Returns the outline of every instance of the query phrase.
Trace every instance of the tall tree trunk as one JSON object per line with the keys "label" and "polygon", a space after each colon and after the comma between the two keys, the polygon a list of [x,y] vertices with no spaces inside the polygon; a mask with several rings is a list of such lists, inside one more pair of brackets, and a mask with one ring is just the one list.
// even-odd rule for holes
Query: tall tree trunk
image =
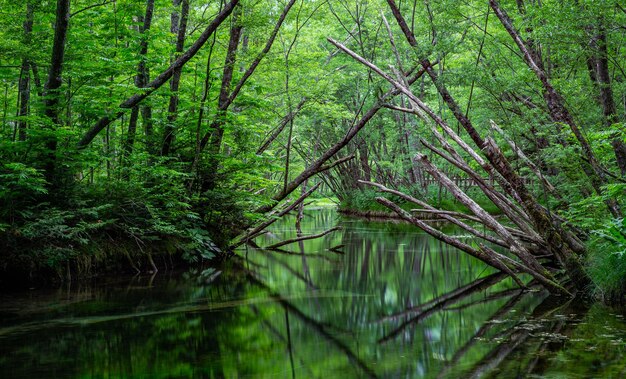
{"label": "tall tree trunk", "polygon": [[[175,71],[170,82],[170,90],[171,92],[168,109],[167,123],[165,129],[161,153],[164,156],[169,155],[174,138],[174,128],[177,116],[179,97],[178,92],[182,68]],[[171,31],[177,33],[176,46],[176,59],[183,52],[186,33],[189,9],[189,0],[182,0],[181,12],[180,15],[175,17],[173,13],[171,18],[172,22]],[[174,6],[181,2],[181,0],[173,0]],[[175,21],[180,22],[174,25]]]}
{"label": "tall tree trunk", "polygon": [[211,125],[210,130],[211,134],[209,140],[209,170],[206,177],[202,181],[202,192],[214,188],[216,183],[219,160],[217,156],[220,151],[225,129],[225,120],[227,109],[230,104],[229,97],[238,47],[242,29],[242,25],[239,22],[240,8],[237,8],[233,14],[231,25],[229,42],[226,54],[219,97],[218,98],[218,112],[215,117],[215,121]]}
{"label": "tall tree trunk", "polygon": [[50,129],[50,135],[46,137],[46,145],[47,151],[44,156],[44,162],[45,177],[49,184],[54,188],[58,185],[59,178],[56,177],[56,160],[57,140],[55,134],[57,127],[61,125],[60,112],[59,106],[61,93],[60,88],[62,84],[62,76],[65,48],[70,16],[70,0],[57,0],[55,28],[55,31],[48,77],[44,89],[45,94],[44,107],[45,114],[52,122],[52,126]]}
{"label": "tall tree trunk", "polygon": [[[598,24],[599,30],[597,41],[598,52],[596,62],[597,78],[600,95],[600,100],[602,107],[606,125],[608,127],[619,121],[617,110],[614,100],[608,62],[608,47],[606,29],[604,24],[604,20],[600,19]],[[612,136],[611,144],[614,150],[615,157],[622,176],[626,176],[626,148],[620,135]]]}
{"label": "tall tree trunk", "polygon": [[43,96],[42,87],[39,72],[37,65],[33,62],[29,62],[29,65],[32,71],[33,75],[33,79],[37,93],[38,96],[41,97]]}
{"label": "tall tree trunk", "polygon": [[[191,172],[196,172],[201,154],[205,147],[210,143],[212,152],[219,152],[223,136],[225,122],[224,117],[228,109],[237,97],[247,81],[270,50],[281,26],[290,10],[297,0],[291,0],[285,6],[270,35],[267,40],[263,49],[254,59],[230,93],[226,93],[227,97],[223,98],[224,83],[226,78],[223,75],[222,86],[218,103],[217,115],[209,130],[199,141],[191,168]],[[202,189],[214,187],[214,181],[219,162],[212,158],[216,158],[214,153],[210,159],[209,166],[209,175],[201,186]],[[232,67],[231,73],[228,79],[229,86],[228,91],[230,88],[230,81],[232,81]],[[228,51],[231,51],[230,41]],[[241,30],[238,31],[240,36]]]}
{"label": "tall tree trunk", "polygon": [[173,35],[178,33],[178,28],[180,20],[180,14],[179,14],[177,9],[181,4],[182,0],[172,0],[172,6],[175,8],[172,12],[170,18],[170,31]]}
{"label": "tall tree trunk", "polygon": [[368,147],[366,140],[364,138],[360,138],[360,139],[357,143],[358,154],[361,165],[361,170],[363,174],[363,179],[368,182],[371,181],[371,168],[369,164],[369,160]]}
{"label": "tall tree trunk", "polygon": [[197,54],[208,39],[231,13],[233,9],[239,2],[239,0],[232,0],[224,6],[189,49],[188,49],[173,63],[153,80],[145,86],[144,90],[134,94],[121,103],[118,110],[112,115],[106,115],[100,118],[83,136],[77,144],[77,148],[81,149],[87,147],[100,132],[113,122],[121,117],[125,114],[126,110],[132,108],[140,103],[162,86],[172,77],[175,69],[182,67]]}
{"label": "tall tree trunk", "polygon": [[198,162],[202,151],[202,126],[204,122],[204,117],[206,105],[211,86],[211,81],[210,76],[212,64],[213,53],[217,38],[214,34],[208,53],[205,73],[205,77],[203,85],[203,93],[200,101],[195,133],[195,151],[191,171],[194,175],[189,182],[188,189],[191,192],[194,187],[195,180],[196,168]]}
{"label": "tall tree trunk", "polygon": [[[29,58],[26,53],[22,59],[19,86],[19,98],[20,105],[18,115],[20,118],[18,122],[18,137],[19,141],[26,141],[26,131],[28,123],[25,119],[28,115],[30,102],[30,65]],[[34,7],[31,1],[27,1],[26,8],[26,14],[23,27],[24,33],[24,42],[26,46],[30,46],[31,37],[33,26],[33,19]]]}
{"label": "tall tree trunk", "polygon": [[[135,85],[139,88],[145,88],[149,81],[149,72],[146,64],[148,48],[148,33],[150,29],[154,10],[154,0],[147,0],[145,15],[143,18],[143,24],[139,29],[141,41],[140,44],[139,61],[137,70],[137,74],[135,78]],[[137,123],[140,110],[138,104],[132,108],[128,129],[127,136],[124,148],[124,155],[127,157],[131,155],[133,150],[136,134]],[[142,115],[144,119],[144,126],[149,125],[150,121],[151,111],[146,111],[142,109]],[[149,126],[146,131],[148,135]]]}

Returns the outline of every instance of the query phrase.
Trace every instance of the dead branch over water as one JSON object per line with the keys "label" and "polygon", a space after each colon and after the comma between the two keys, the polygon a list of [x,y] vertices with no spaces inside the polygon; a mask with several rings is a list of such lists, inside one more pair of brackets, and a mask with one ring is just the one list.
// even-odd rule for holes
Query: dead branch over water
{"label": "dead branch over water", "polygon": [[[528,181],[513,170],[510,163],[494,139],[490,137],[483,138],[434,71],[429,60],[421,55],[417,40],[408,26],[394,0],[387,0],[389,8],[426,74],[430,77],[441,98],[472,141],[474,148],[462,138],[436,113],[411,90],[411,85],[401,70],[402,63],[392,31],[386,19],[382,16],[389,34],[389,42],[395,53],[396,63],[400,70],[390,65],[391,75],[341,43],[329,38],[331,44],[387,81],[408,101],[410,108],[388,104],[387,108],[397,111],[412,114],[430,125],[432,133],[442,150],[422,138],[421,143],[433,154],[467,175],[475,182],[482,192],[506,216],[506,220],[497,220],[478,204],[426,155],[417,153],[417,159],[425,171],[437,182],[470,210],[471,214],[462,214],[443,211],[401,192],[370,181],[360,182],[398,196],[402,199],[419,205],[426,213],[435,213],[478,238],[496,246],[505,247],[513,257],[499,253],[487,245],[479,243],[477,247],[464,243],[433,228],[385,198],[377,198],[377,201],[395,212],[402,218],[417,226],[436,238],[473,256],[509,275],[522,287],[522,282],[516,275],[521,272],[529,274],[552,293],[571,295],[567,287],[571,282],[578,290],[588,285],[589,281],[582,268],[580,255],[585,253],[584,247],[576,235],[539,203],[529,190]],[[546,100],[556,122],[559,115],[576,135],[592,167],[589,176],[595,187],[606,181],[591,150],[564,107],[561,97],[551,85],[540,68],[536,67],[524,44],[509,23],[506,15],[495,1],[491,1],[490,5],[520,49],[529,65],[541,80],[546,91]],[[527,166],[544,188],[558,198],[558,192],[537,167],[505,134],[493,121],[491,127],[502,136],[523,164]],[[538,256],[552,258],[550,263],[566,271],[567,277],[558,281],[552,270],[539,261]],[[460,154],[457,148],[477,163],[484,174],[480,174],[469,161]],[[608,200],[607,205],[613,214],[617,214],[620,210],[614,201]],[[488,232],[482,232],[467,222],[481,224]],[[498,182],[499,189],[484,179],[485,174],[492,181]]]}

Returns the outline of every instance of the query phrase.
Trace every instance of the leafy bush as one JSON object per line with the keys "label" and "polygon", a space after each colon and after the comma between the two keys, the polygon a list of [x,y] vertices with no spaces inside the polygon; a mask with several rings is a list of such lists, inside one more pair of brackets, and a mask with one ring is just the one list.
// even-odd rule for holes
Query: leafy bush
{"label": "leafy bush", "polygon": [[152,254],[169,254],[176,251],[183,252],[182,257],[190,262],[212,258],[219,250],[212,240],[200,215],[192,209],[191,201],[184,186],[187,177],[176,170],[156,163],[152,166],[135,166],[129,169],[128,179],[84,185],[75,188],[70,200],[59,204],[46,202],[47,184],[39,171],[21,164],[4,164],[0,173],[1,182],[0,193],[0,242],[5,248],[1,254],[4,267],[14,266],[33,270],[44,269],[58,270],[65,267],[68,262],[98,257],[97,261],[112,263],[130,259],[136,261]]}
{"label": "leafy bush", "polygon": [[612,220],[605,224],[603,228],[597,230],[593,233],[595,237],[590,243],[589,268],[589,274],[596,286],[597,295],[606,300],[615,301],[626,292],[626,219],[620,218]]}
{"label": "leafy bush", "polygon": [[47,194],[46,182],[41,172],[34,168],[21,163],[7,163],[0,166],[0,231],[4,230],[9,226],[6,222],[10,223],[17,218],[24,217],[28,215],[26,208],[34,203],[43,195]]}

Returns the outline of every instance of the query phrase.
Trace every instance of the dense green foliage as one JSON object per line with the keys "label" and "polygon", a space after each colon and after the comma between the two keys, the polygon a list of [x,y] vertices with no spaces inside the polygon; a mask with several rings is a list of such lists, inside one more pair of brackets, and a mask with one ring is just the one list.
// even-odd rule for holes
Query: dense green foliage
{"label": "dense green foliage", "polygon": [[[306,180],[307,185],[323,180],[322,193],[336,195],[345,208],[373,209],[375,194],[356,181],[370,180],[411,193],[442,209],[466,212],[449,194],[430,180],[414,157],[427,151],[419,139],[434,142],[426,120],[382,107],[356,136],[345,137],[362,116],[379,104],[389,87],[385,81],[330,45],[325,38],[334,38],[385,70],[403,61],[407,72],[420,56],[439,62],[435,68],[440,78],[483,136],[493,136],[518,173],[532,182],[528,187],[546,208],[576,228],[589,246],[589,271],[600,292],[609,297],[624,291],[626,266],[623,218],[606,210],[609,202],[625,203],[625,186],[616,146],[624,143],[626,112],[626,74],[624,70],[626,10],[619,2],[604,0],[569,2],[502,2],[518,30],[538,54],[550,81],[563,98],[608,179],[594,188],[578,137],[566,126],[550,118],[541,83],[525,63],[512,40],[488,6],[482,1],[397,2],[420,46],[417,56],[396,24],[390,21],[397,57],[380,14],[394,20],[384,0],[328,1],[240,1],[193,56],[185,58],[206,29],[232,3],[177,0],[117,0],[99,3],[77,0],[70,3],[68,35],[55,44],[63,29],[58,11],[67,0],[14,2],[0,1],[0,235],[2,267],[88,271],[110,260],[144,266],[154,266],[152,255],[183,253],[190,262],[211,256],[249,225],[263,217],[263,212],[298,191],[298,176],[340,140],[348,143],[317,166],[352,155],[356,157]],[[502,138],[489,128],[490,119],[496,122],[558,189],[559,196],[551,196]],[[422,77],[411,88],[440,115],[461,130],[429,79]],[[180,72],[151,92],[144,88],[180,58],[187,59]],[[477,189],[468,190],[486,210],[497,210]],[[384,99],[387,106],[403,108],[411,106],[404,98]],[[139,103],[117,107],[143,92],[150,94]],[[449,166],[448,175],[462,178],[464,174]],[[106,115],[106,126],[96,128]],[[448,167],[434,155],[435,163]]]}

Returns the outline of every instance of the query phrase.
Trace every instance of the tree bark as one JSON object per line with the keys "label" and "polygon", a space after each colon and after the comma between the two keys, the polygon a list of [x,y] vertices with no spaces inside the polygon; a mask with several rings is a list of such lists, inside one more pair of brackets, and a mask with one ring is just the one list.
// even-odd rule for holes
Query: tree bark
{"label": "tree bark", "polygon": [[[494,12],[516,44],[523,55],[526,63],[540,81],[544,89],[544,98],[548,106],[549,113],[552,119],[556,124],[561,123],[569,126],[581,147],[585,157],[591,167],[591,170],[587,170],[583,162],[583,169],[590,180],[594,188],[598,194],[602,193],[601,187],[608,182],[605,173],[586,138],[578,127],[568,109],[565,107],[563,99],[550,82],[546,73],[534,58],[532,52],[530,51],[513,25],[512,21],[508,15],[495,0],[490,0],[489,3]],[[605,202],[609,210],[614,217],[621,217],[621,212],[620,207],[614,199],[610,199]]]}
{"label": "tree bark", "polygon": [[[170,83],[170,89],[171,93],[169,102],[167,119],[161,152],[162,156],[168,156],[170,152],[175,136],[175,124],[177,116],[179,97],[178,93],[182,68],[178,68],[174,73]],[[175,17],[172,13],[172,30],[177,32],[176,47],[176,58],[183,52],[187,26],[189,10],[189,0],[182,0],[181,12],[179,17]],[[181,0],[174,0],[174,5],[178,2]],[[174,22],[179,20],[175,28]]]}
{"label": "tree bark", "polygon": [[[141,43],[140,41],[139,61],[137,69],[137,74],[135,78],[135,84],[137,88],[141,89],[145,87],[149,80],[149,72],[146,64],[148,48],[148,34],[151,26],[154,10],[154,0],[147,0],[145,14],[143,18],[143,24],[139,29]],[[138,117],[140,112],[139,105],[135,105],[132,109],[130,117],[126,141],[124,147],[124,156],[127,157],[131,155],[134,147]],[[151,112],[141,111],[144,118],[144,126],[150,123],[149,119]],[[150,128],[146,128],[148,131]]]}
{"label": "tree bark", "polygon": [[[18,127],[18,141],[26,141],[26,132],[28,124],[27,120],[25,118],[29,115],[30,95],[30,70],[31,72],[29,57],[25,54],[22,59],[19,84],[18,85],[20,107],[18,113],[19,118],[17,129]],[[33,24],[34,7],[31,1],[27,1],[26,6],[26,14],[23,26],[24,34],[23,38],[25,46],[30,46]]]}
{"label": "tree bark", "polygon": [[412,203],[419,205],[425,208],[424,210],[417,210],[417,212],[430,212],[435,213],[445,220],[453,224],[458,226],[477,237],[503,247],[508,247],[505,241],[494,237],[488,234],[479,231],[459,219],[464,218],[476,221],[481,221],[474,216],[451,212],[442,211],[438,210],[427,203],[396,190],[390,189],[378,183],[360,181],[360,183],[378,188],[380,191],[392,194]]}
{"label": "tree bark", "polygon": [[[217,177],[219,166],[219,159],[217,155],[220,151],[226,124],[225,119],[230,102],[228,101],[233,75],[241,33],[243,26],[239,23],[240,7],[233,14],[231,22],[230,37],[226,54],[222,76],[222,80],[218,100],[218,111],[212,124],[209,129],[210,134],[207,132],[209,148],[209,167],[207,171],[208,174],[201,180],[201,193],[213,189],[217,182]],[[199,159],[199,155],[194,158]]]}
{"label": "tree bark", "polygon": [[451,180],[429,161],[425,155],[418,156],[426,171],[445,187],[446,187],[455,198],[470,209],[476,216],[480,218],[483,224],[493,231],[509,245],[509,249],[513,254],[517,256],[530,268],[540,273],[548,279],[553,280],[552,276],[536,259],[526,248],[521,245],[517,239],[496,220],[473,200],[468,196]]}
{"label": "tree bark", "polygon": [[48,182],[53,188],[57,186],[59,178],[56,177],[56,161],[57,139],[55,134],[56,130],[62,123],[59,106],[61,93],[60,88],[62,84],[62,77],[65,49],[70,16],[70,0],[57,0],[55,28],[54,38],[49,70],[47,79],[44,89],[45,96],[44,103],[44,113],[52,122],[52,126],[50,129],[50,134],[46,139],[46,145],[47,151],[44,156],[44,163],[45,177]]}

